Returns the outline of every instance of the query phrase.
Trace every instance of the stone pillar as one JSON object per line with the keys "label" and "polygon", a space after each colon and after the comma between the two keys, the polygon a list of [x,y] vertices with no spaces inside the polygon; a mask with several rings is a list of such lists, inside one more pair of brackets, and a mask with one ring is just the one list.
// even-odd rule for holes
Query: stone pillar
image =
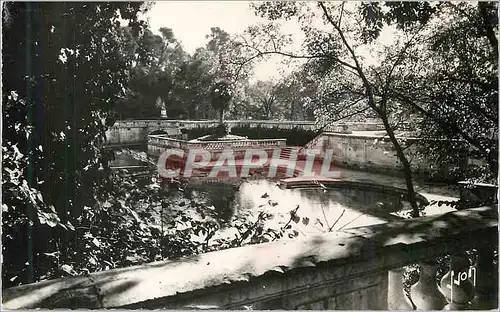
{"label": "stone pillar", "polygon": [[414,310],[413,304],[410,302],[409,298],[405,295],[403,287],[403,276],[404,268],[399,268],[388,271],[388,310]]}
{"label": "stone pillar", "polygon": [[479,256],[478,261],[475,267],[476,271],[476,276],[475,287],[476,295],[473,301],[473,309],[484,310],[496,309],[498,306],[498,272],[493,263],[493,254],[494,246],[487,246],[479,249]]}
{"label": "stone pillar", "polygon": [[419,281],[411,287],[411,299],[418,310],[440,310],[445,306],[446,302],[445,298],[441,292],[439,291],[436,279],[437,267],[436,261],[424,261],[420,263],[420,274]]}
{"label": "stone pillar", "polygon": [[474,285],[468,277],[474,273],[470,268],[469,260],[465,254],[462,255],[452,256],[451,259],[450,271],[441,279],[441,289],[448,303],[445,307],[446,310],[470,310],[471,308],[470,302],[474,297]]}

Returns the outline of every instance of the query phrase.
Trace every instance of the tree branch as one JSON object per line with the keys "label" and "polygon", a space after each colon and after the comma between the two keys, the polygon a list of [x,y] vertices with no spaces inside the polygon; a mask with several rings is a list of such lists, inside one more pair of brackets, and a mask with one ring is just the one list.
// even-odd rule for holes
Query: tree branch
{"label": "tree branch", "polygon": [[400,100],[405,102],[418,111],[443,126],[450,126],[470,144],[476,148],[477,148],[486,158],[488,154],[484,148],[478,140],[473,139],[470,135],[465,132],[455,123],[451,123],[443,120],[437,117],[431,112],[423,108],[411,99],[404,95],[398,92],[397,96]]}
{"label": "tree branch", "polygon": [[486,2],[479,2],[478,5],[479,11],[484,23],[485,32],[487,37],[494,52],[494,56],[498,58],[498,42],[494,29],[494,23],[493,23],[488,15],[488,9],[487,7],[488,3]]}
{"label": "tree branch", "polygon": [[357,57],[354,51],[347,41],[346,37],[341,29],[333,20],[323,2],[319,2],[319,5],[322,9],[326,17],[329,22],[335,29],[338,33],[344,45],[345,45],[351,56],[351,57],[355,64],[355,69],[362,81],[365,88],[368,99],[368,105],[372,107],[372,109],[380,115],[383,113],[385,114],[378,106],[377,108],[375,101],[374,101],[372,85],[367,78]]}
{"label": "tree branch", "polygon": [[392,66],[386,79],[386,82],[384,86],[383,96],[386,96],[389,86],[390,83],[392,79],[392,75],[396,67],[399,65],[403,58],[407,50],[412,42],[416,37],[419,32],[426,26],[422,25],[417,31],[403,47],[399,53],[397,59]]}

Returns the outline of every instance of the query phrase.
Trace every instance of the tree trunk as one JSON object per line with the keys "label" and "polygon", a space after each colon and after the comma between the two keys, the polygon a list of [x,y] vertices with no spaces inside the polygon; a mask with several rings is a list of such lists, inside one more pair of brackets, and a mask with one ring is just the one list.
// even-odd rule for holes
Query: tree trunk
{"label": "tree trunk", "polygon": [[222,124],[223,122],[223,114],[224,110],[222,109],[220,109],[219,112],[219,124]]}
{"label": "tree trunk", "polygon": [[[490,4],[486,2],[479,2],[478,5],[479,11],[483,20],[484,25],[484,29],[487,37],[494,52],[494,55],[497,56],[498,54],[498,41],[495,34],[494,27],[496,23],[493,21],[491,19],[488,11]],[[493,7],[493,11],[498,11],[494,9]]]}
{"label": "tree trunk", "polygon": [[408,200],[412,208],[412,217],[419,217],[419,211],[417,203],[413,184],[412,177],[411,167],[409,162],[404,154],[403,150],[399,142],[395,136],[394,132],[388,121],[388,117],[381,113],[379,113],[379,117],[380,117],[383,123],[389,137],[395,149],[396,149],[397,155],[402,164],[404,173],[407,190]]}

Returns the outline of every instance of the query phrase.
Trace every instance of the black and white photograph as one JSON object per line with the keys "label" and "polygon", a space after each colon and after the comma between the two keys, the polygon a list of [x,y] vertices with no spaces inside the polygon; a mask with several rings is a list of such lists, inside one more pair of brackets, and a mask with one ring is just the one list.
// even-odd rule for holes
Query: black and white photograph
{"label": "black and white photograph", "polygon": [[2,215],[2,309],[291,310],[497,310],[499,289],[498,246],[499,4],[493,1],[162,1],[67,1],[2,1]]}

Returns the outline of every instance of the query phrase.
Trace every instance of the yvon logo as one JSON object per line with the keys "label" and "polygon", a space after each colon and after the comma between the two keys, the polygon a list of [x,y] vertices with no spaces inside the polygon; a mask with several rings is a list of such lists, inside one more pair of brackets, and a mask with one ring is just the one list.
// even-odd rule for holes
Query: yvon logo
{"label": "yvon logo", "polygon": [[450,295],[450,299],[453,303],[454,292],[454,288],[453,285],[456,285],[460,287],[461,284],[470,279],[472,279],[472,283],[475,288],[476,284],[476,268],[472,266],[470,266],[468,271],[464,271],[456,272],[452,270],[450,275],[451,283],[446,285],[447,288],[451,291]]}

